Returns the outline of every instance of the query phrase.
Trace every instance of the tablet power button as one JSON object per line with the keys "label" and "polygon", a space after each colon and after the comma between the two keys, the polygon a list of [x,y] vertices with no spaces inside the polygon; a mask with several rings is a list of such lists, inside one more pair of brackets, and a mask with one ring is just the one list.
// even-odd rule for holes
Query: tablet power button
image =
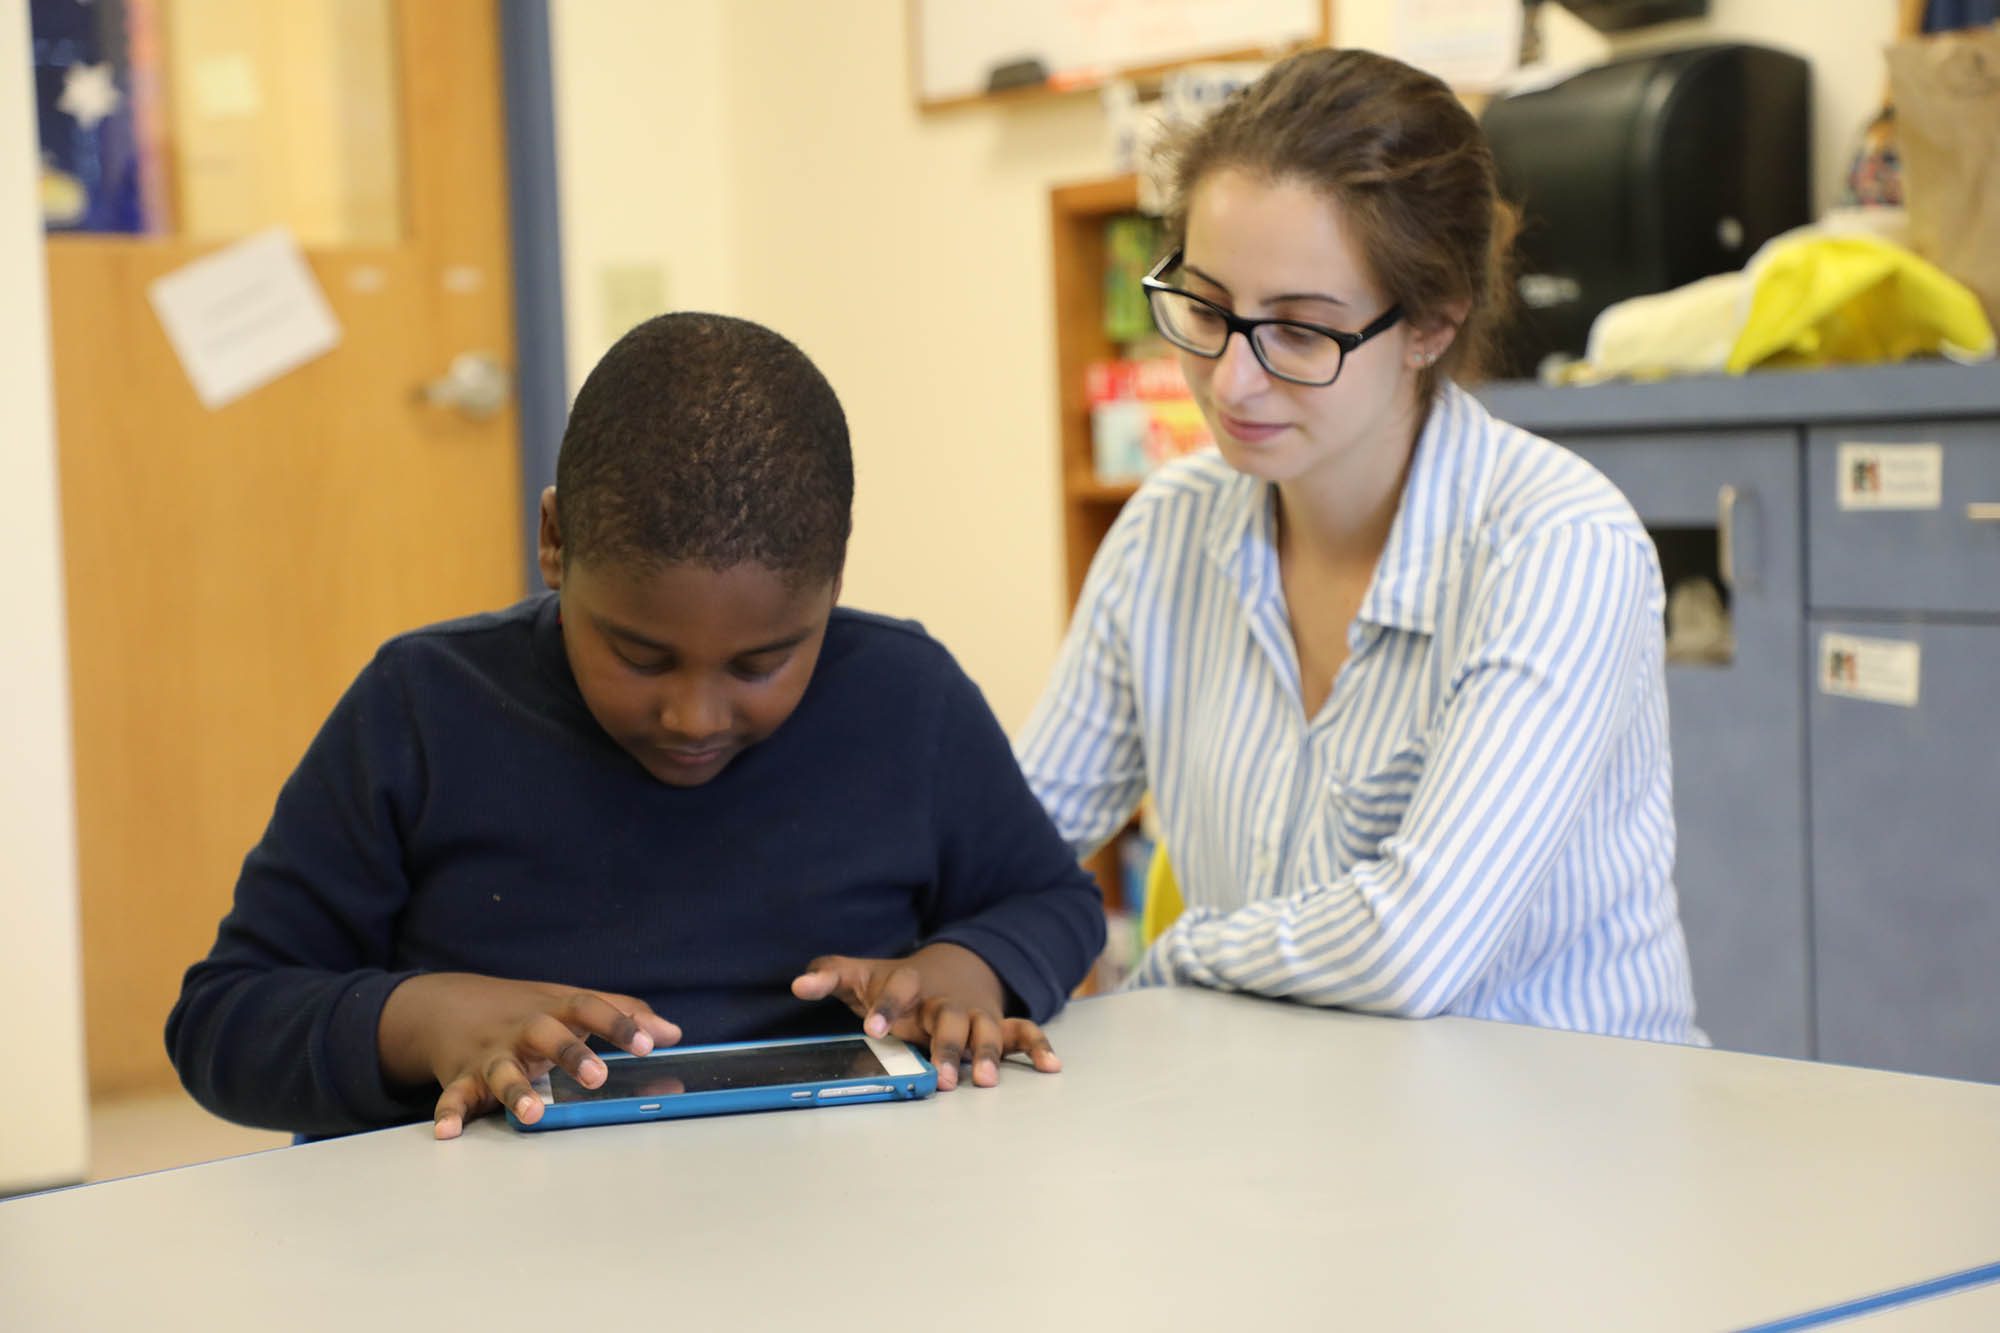
{"label": "tablet power button", "polygon": [[817,1093],[818,1099],[825,1100],[871,1094],[891,1093],[895,1090],[889,1085],[859,1085],[855,1086],[823,1089]]}

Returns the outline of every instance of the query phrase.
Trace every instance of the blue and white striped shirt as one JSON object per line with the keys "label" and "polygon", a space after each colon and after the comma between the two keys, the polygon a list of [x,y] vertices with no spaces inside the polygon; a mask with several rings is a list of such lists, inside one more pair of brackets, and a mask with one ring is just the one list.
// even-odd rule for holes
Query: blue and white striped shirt
{"label": "blue and white striped shirt", "polygon": [[1162,468],[1125,507],[1096,555],[1053,679],[1018,747],[1029,780],[1073,848],[1083,855],[1117,832],[1150,789],[1187,909],[1142,960],[1134,984],[1186,982],[1406,1017],[1453,1014],[1660,1040],[1700,1041],[1671,874],[1674,842],[1664,669],[1662,580],[1652,542],[1620,493],[1582,459],[1490,416],[1470,394],[1446,384],[1421,432],[1393,528],[1348,637],[1350,653],[1317,717],[1306,718],[1276,553],[1274,490],[1207,453]]}

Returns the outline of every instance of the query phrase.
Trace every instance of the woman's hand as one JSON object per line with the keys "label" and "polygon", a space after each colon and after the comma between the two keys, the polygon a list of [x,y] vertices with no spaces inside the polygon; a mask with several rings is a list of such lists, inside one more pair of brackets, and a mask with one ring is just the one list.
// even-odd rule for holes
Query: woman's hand
{"label": "woman's hand", "polygon": [[804,1001],[837,997],[863,1019],[863,1030],[871,1036],[893,1035],[915,1043],[928,1042],[942,1092],[958,1085],[960,1059],[971,1059],[973,1084],[988,1088],[998,1083],[998,1064],[1008,1054],[1025,1053],[1042,1073],[1058,1073],[1062,1064],[1038,1024],[1025,1019],[1004,1017],[1005,991],[995,972],[974,952],[952,943],[931,944],[902,959],[869,959],[840,956],[816,957],[792,984],[793,994]]}
{"label": "woman's hand", "polygon": [[457,1138],[467,1120],[505,1104],[523,1124],[536,1123],[544,1110],[529,1081],[557,1064],[585,1087],[599,1087],[607,1075],[605,1064],[585,1042],[593,1034],[637,1056],[679,1041],[680,1030],[634,997],[547,983],[510,980],[463,973],[437,973],[412,976],[389,993],[377,1033],[384,1074],[393,1081],[415,1085],[434,1078],[442,1090],[433,1115],[437,1139]]}

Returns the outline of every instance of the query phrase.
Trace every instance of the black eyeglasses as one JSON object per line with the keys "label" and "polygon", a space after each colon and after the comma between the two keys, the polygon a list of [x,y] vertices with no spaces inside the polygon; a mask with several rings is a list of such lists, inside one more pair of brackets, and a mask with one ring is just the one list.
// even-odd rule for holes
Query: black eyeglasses
{"label": "black eyeglasses", "polygon": [[1357,333],[1294,320],[1242,317],[1212,301],[1167,284],[1160,276],[1181,262],[1181,249],[1166,255],[1142,280],[1157,329],[1170,343],[1200,357],[1220,359],[1232,334],[1243,334],[1262,368],[1276,378],[1303,386],[1322,387],[1336,381],[1346,357],[1373,337],[1394,326],[1403,317],[1399,306],[1393,306]]}

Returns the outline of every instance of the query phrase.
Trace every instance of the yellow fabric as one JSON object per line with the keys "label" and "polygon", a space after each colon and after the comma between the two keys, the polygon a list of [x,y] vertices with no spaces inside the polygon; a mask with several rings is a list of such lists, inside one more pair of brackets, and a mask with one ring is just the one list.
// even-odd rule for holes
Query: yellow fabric
{"label": "yellow fabric", "polygon": [[1877,363],[1937,352],[1965,362],[1993,356],[1996,335],[1979,301],[1969,288],[1894,240],[1863,231],[1810,227],[1783,234],[1762,246],[1743,271],[1717,275],[1665,292],[1632,298],[1606,307],[1593,323],[1585,359],[1561,368],[1554,377],[1562,384],[1590,384],[1618,378],[1645,380],[1693,373],[1741,373],[1755,368]]}
{"label": "yellow fabric", "polygon": [[1869,235],[1806,235],[1775,241],[1753,262],[1749,312],[1727,360],[1727,370],[1736,374],[1757,366],[1810,366],[1891,361],[1939,351],[1961,358],[1991,356],[1995,347],[1995,334],[1977,298],[1962,284],[1908,249]]}
{"label": "yellow fabric", "polygon": [[1666,292],[1631,298],[1609,306],[1597,317],[1590,331],[1586,359],[1564,367],[1558,377],[1561,383],[1587,384],[1622,376],[1638,379],[1657,379],[1679,373],[1721,372],[1730,355],[1746,303],[1748,278],[1740,271],[1709,277]]}
{"label": "yellow fabric", "polygon": [[1183,901],[1164,845],[1156,844],[1147,871],[1140,925],[1140,943],[1142,948],[1149,947],[1177,918],[1183,909]]}

